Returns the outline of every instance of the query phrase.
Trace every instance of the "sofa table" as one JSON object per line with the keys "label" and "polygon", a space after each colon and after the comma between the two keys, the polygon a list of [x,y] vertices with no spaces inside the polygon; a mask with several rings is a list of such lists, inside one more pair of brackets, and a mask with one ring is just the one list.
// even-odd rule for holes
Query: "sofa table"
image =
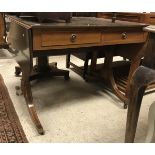
{"label": "sofa table", "polygon": [[[144,32],[143,29],[146,25],[145,24],[133,23],[122,21],[117,21],[113,23],[108,19],[97,18],[91,17],[73,17],[70,24],[60,20],[51,22],[41,23],[37,22],[35,18],[31,17],[19,18],[15,16],[8,16],[11,22],[10,27],[8,38],[8,43],[10,47],[14,52],[16,61],[20,65],[22,72],[21,89],[26,101],[29,111],[31,117],[40,135],[44,133],[43,127],[40,122],[38,117],[33,103],[33,99],[30,85],[30,81],[37,78],[44,76],[50,75],[59,76],[63,76],[67,81],[69,78],[69,71],[65,70],[61,70],[56,67],[56,63],[51,67],[48,61],[48,56],[60,55],[75,52],[93,52],[99,50],[105,51],[106,55],[105,66],[103,67],[105,80],[110,84],[114,92],[119,98],[124,100],[124,103],[128,99],[126,94],[122,94],[118,89],[113,76],[111,69],[111,62],[114,54],[121,55],[128,55],[131,59],[131,65],[126,90],[128,90],[129,81],[135,69],[138,67],[145,50],[147,36],[147,32]],[[94,58],[93,56],[91,65],[92,71],[96,62]],[[32,61],[35,56],[37,59],[37,64],[34,68],[33,61]]]}

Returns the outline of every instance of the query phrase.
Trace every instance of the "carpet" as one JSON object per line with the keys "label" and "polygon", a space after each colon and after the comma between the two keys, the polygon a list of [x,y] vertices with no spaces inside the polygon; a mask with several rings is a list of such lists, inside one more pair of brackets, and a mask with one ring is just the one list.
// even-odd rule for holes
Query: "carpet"
{"label": "carpet", "polygon": [[23,130],[22,126],[21,125],[19,119],[15,110],[12,102],[7,89],[4,83],[2,76],[0,74],[0,143],[24,143],[28,142]]}

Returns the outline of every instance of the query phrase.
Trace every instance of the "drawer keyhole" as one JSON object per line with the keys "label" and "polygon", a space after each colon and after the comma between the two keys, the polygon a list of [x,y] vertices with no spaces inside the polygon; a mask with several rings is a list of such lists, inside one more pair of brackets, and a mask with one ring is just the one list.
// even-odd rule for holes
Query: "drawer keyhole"
{"label": "drawer keyhole", "polygon": [[127,39],[127,33],[125,32],[123,33],[122,34],[122,39]]}
{"label": "drawer keyhole", "polygon": [[77,37],[76,34],[72,34],[70,38],[71,42],[74,43],[75,42]]}

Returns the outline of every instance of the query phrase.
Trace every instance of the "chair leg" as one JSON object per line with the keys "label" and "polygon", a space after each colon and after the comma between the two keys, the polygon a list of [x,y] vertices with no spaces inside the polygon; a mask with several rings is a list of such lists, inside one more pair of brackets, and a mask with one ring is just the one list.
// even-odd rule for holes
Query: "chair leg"
{"label": "chair leg", "polygon": [[131,79],[130,83],[129,96],[128,110],[127,119],[126,127],[125,142],[129,143],[134,142],[134,138],[135,136],[136,130],[139,114],[140,109],[142,100],[146,87],[150,84],[155,82],[155,71],[151,69],[147,68],[149,67],[140,66],[136,71]]}
{"label": "chair leg", "polygon": [[86,79],[86,76],[88,72],[88,64],[89,60],[88,55],[87,53],[86,59],[84,63],[84,69],[83,74],[83,78]]}
{"label": "chair leg", "polygon": [[71,54],[67,54],[66,57],[66,68],[69,68],[70,66],[70,58]]}
{"label": "chair leg", "polygon": [[128,108],[127,121],[126,126],[125,141],[127,143],[133,143],[134,141],[137,125],[139,115],[140,107],[141,107],[141,103],[144,93],[145,89],[144,87],[140,88],[140,89],[136,87],[136,88],[131,89],[132,94],[131,92],[130,96],[133,96],[129,99],[131,99],[130,104],[129,102]]}

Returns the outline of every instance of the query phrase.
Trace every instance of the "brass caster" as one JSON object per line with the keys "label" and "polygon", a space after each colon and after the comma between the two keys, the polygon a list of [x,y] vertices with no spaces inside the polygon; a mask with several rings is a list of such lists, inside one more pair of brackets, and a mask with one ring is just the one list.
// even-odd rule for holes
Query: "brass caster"
{"label": "brass caster", "polygon": [[43,128],[41,124],[39,125],[37,125],[36,128],[38,132],[40,135],[44,135],[45,133]]}
{"label": "brass caster", "polygon": [[23,94],[21,90],[20,86],[17,86],[15,87],[16,91],[16,95],[19,96]]}
{"label": "brass caster", "polygon": [[21,68],[16,66],[15,69],[15,76],[18,77],[19,77],[19,76],[21,73]]}
{"label": "brass caster", "polygon": [[125,102],[123,108],[126,109],[127,109],[128,106]]}

